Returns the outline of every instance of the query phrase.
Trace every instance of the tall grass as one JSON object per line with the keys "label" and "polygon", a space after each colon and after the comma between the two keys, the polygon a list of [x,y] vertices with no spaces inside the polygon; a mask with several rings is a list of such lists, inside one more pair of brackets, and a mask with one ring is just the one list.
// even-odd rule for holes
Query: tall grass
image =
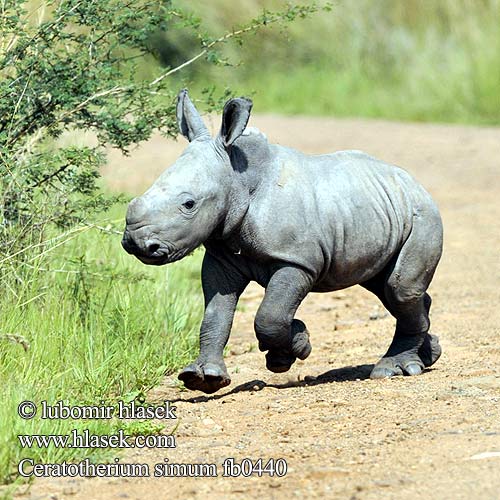
{"label": "tall grass", "polygon": [[[87,429],[96,434],[109,433],[117,423],[98,420],[81,421],[65,420],[22,420],[17,414],[17,405],[24,400],[56,402],[61,399],[71,404],[100,404],[101,400],[112,403],[118,399],[132,399],[159,382],[164,374],[171,372],[193,357],[196,346],[196,334],[202,310],[202,301],[198,275],[200,254],[196,253],[182,262],[161,268],[148,268],[121,250],[119,234],[108,235],[96,229],[90,229],[76,234],[75,238],[20,270],[16,266],[14,275],[7,266],[2,277],[2,335],[13,334],[20,337],[0,337],[0,382],[3,394],[0,409],[0,483],[14,480],[17,464],[24,456],[48,463],[77,459],[89,455],[89,450],[51,448],[22,450],[17,441],[17,434],[68,434],[72,428]],[[114,208],[111,217],[122,219],[125,211],[123,206]],[[100,458],[107,451],[90,451],[91,457]]]}
{"label": "tall grass", "polygon": [[[500,0],[355,0],[334,0],[332,12],[294,23],[286,33],[272,27],[245,39],[243,46],[226,44],[225,53],[233,63],[243,62],[242,66],[210,68],[201,64],[194,67],[189,79],[196,88],[215,82],[220,86],[229,85],[241,94],[253,94],[256,110],[273,112],[347,116],[363,116],[425,121],[484,123],[500,124]],[[277,0],[190,2],[177,0],[180,4],[198,14],[213,33],[230,28],[264,8],[277,9],[285,2]],[[185,35],[179,42],[185,47],[190,38]]]}

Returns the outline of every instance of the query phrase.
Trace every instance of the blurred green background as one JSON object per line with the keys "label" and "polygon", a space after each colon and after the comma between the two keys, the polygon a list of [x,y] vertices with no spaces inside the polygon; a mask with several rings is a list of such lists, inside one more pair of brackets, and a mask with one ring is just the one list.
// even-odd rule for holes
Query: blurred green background
{"label": "blurred green background", "polygon": [[[274,25],[244,37],[242,47],[233,41],[225,44],[221,52],[236,66],[214,67],[203,61],[198,61],[183,72],[181,78],[194,90],[214,84],[221,87],[228,86],[236,93],[252,95],[257,112],[270,111],[279,113],[374,117],[400,120],[500,124],[500,0],[340,0],[332,2],[332,11],[291,23],[286,32]],[[284,7],[285,2],[274,0],[213,0],[209,2],[178,0],[175,4],[201,18],[203,28],[215,37],[258,15],[264,8],[274,11]],[[197,53],[198,47],[194,32],[186,29],[171,31],[154,41],[164,65],[174,66]]]}

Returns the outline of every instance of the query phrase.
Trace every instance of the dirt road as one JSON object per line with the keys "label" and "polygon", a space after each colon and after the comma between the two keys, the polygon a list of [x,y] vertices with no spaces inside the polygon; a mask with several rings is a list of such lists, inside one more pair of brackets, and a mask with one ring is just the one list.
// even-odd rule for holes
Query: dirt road
{"label": "dirt road", "polygon": [[[290,372],[278,375],[266,371],[263,354],[257,351],[252,320],[262,294],[256,285],[246,291],[236,316],[227,362],[233,385],[212,396],[180,391],[173,375],[151,393],[151,400],[175,400],[179,422],[176,450],[130,452],[120,461],[155,464],[168,457],[171,463],[222,463],[225,458],[285,458],[289,470],[284,478],[151,478],[37,480],[25,499],[148,499],[291,498],[378,499],[382,498],[493,499],[500,497],[500,129],[403,124],[372,121],[255,116],[251,124],[266,132],[270,140],[317,154],[342,149],[361,149],[405,168],[427,187],[442,209],[445,231],[445,251],[430,292],[433,298],[432,331],[440,336],[444,352],[440,362],[420,376],[378,381],[369,380],[370,367],[386,349],[392,337],[394,323],[372,295],[358,287],[337,293],[310,295],[297,313],[312,333],[313,352],[307,361],[297,363]],[[185,143],[172,144],[156,138],[126,161],[115,155],[103,175],[113,187],[140,193],[182,149]]]}

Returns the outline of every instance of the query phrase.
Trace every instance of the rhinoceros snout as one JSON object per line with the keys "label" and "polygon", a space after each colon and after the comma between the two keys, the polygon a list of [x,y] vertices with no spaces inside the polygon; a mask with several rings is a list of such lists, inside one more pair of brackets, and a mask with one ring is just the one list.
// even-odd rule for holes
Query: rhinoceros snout
{"label": "rhinoceros snout", "polygon": [[125,251],[140,258],[142,257],[149,259],[153,258],[164,257],[163,253],[161,253],[161,243],[154,239],[135,238],[130,232],[126,230],[122,239],[121,244]]}

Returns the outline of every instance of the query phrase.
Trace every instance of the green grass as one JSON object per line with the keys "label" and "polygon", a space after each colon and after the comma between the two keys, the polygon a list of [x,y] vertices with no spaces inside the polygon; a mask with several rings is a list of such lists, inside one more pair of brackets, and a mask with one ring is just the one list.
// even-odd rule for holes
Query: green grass
{"label": "green grass", "polygon": [[[421,77],[405,75],[403,84],[397,80],[383,83],[362,75],[357,76],[349,71],[340,73],[320,67],[307,67],[291,70],[287,79],[280,75],[269,73],[260,78],[250,79],[246,85],[240,87],[243,94],[252,94],[255,110],[285,114],[305,114],[323,116],[380,118],[392,120],[440,122],[479,124],[500,124],[500,79],[497,87],[490,85],[489,75],[485,72],[485,79],[472,83],[461,80],[459,75],[444,83],[440,78],[428,74]],[[481,88],[474,88],[476,83]]]}
{"label": "green grass", "polygon": [[[0,380],[3,394],[0,409],[0,482],[7,483],[15,479],[17,463],[23,456],[48,463],[85,458],[103,459],[110,456],[109,452],[54,448],[22,450],[17,441],[17,434],[67,434],[72,428],[87,429],[96,434],[107,434],[120,423],[104,421],[43,420],[36,417],[32,420],[22,420],[17,414],[17,405],[24,400],[56,402],[61,399],[70,404],[99,404],[101,400],[112,403],[119,399],[131,400],[159,382],[164,374],[175,370],[194,356],[197,344],[196,337],[203,306],[199,281],[200,251],[178,263],[159,268],[145,266],[121,250],[119,234],[105,234],[95,228],[80,232],[68,242],[22,268],[4,266],[2,280],[2,334],[17,334],[30,345],[26,352],[21,344],[0,337]],[[117,228],[123,226],[124,206],[113,208],[110,218],[119,220]]]}

